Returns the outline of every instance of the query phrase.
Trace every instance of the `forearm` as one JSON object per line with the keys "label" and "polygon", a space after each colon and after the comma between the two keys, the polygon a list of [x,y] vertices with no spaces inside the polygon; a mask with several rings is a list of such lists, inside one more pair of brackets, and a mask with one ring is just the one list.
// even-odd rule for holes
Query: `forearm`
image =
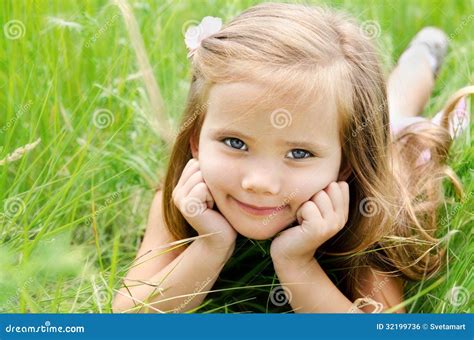
{"label": "forearm", "polygon": [[[335,286],[315,259],[311,258],[303,261],[274,260],[275,270],[283,286],[289,290],[291,296],[289,302],[295,312],[302,313],[345,313],[350,311],[353,306],[352,302]],[[362,311],[356,309],[357,313]]]}
{"label": "forearm", "polygon": [[141,312],[184,312],[200,305],[207,294],[203,293],[211,289],[224,265],[232,254],[236,243],[233,243],[222,249],[216,250],[210,246],[205,239],[197,239],[181,254],[165,267],[146,281],[138,282],[129,279],[123,282],[128,286],[119,292],[114,303],[114,311]]}

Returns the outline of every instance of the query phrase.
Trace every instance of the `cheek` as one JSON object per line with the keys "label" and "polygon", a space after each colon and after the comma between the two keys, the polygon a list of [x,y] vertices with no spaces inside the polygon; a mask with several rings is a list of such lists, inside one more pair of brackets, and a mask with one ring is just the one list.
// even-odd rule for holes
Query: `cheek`
{"label": "cheek", "polygon": [[227,184],[232,177],[232,173],[235,172],[229,164],[217,151],[205,148],[199,151],[199,159],[200,167],[202,174],[204,180],[208,186],[211,192],[215,191],[217,189],[221,188]]}
{"label": "cheek", "polygon": [[317,193],[326,188],[329,184],[337,179],[337,170],[333,171],[327,171],[315,170],[313,169],[310,173],[304,174],[300,174],[297,178],[293,180],[293,184],[288,188],[288,191],[293,197],[292,201],[294,206],[293,209],[297,209],[305,202],[309,200]]}

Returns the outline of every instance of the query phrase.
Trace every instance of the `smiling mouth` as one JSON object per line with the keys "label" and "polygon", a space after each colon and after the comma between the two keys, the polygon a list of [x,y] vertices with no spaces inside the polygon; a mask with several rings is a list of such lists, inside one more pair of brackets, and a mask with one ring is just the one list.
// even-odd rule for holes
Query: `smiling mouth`
{"label": "smiling mouth", "polygon": [[260,216],[265,216],[278,213],[279,212],[287,207],[287,205],[285,205],[277,207],[257,207],[250,205],[244,203],[232,197],[232,198],[238,205],[243,211],[253,215]]}

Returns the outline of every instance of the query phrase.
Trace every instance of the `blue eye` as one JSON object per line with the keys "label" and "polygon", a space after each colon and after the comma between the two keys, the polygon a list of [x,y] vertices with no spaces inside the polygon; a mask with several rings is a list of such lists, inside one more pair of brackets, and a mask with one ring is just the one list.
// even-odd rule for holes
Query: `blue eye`
{"label": "blue eye", "polygon": [[246,145],[245,144],[245,143],[239,139],[237,138],[224,138],[222,141],[227,145],[231,147],[232,148],[242,150],[241,148]]}
{"label": "blue eye", "polygon": [[289,152],[293,157],[288,157],[291,158],[298,159],[302,159],[312,157],[314,157],[314,155],[308,151],[301,149],[294,149]]}
{"label": "blue eye", "polygon": [[[222,142],[228,146],[233,149],[244,151],[245,151],[249,150],[245,143],[241,140],[237,138],[230,137],[226,137],[221,140],[221,142]],[[309,158],[314,157],[314,155],[310,152],[303,149],[294,149],[289,152],[290,156],[287,155],[288,158],[297,160]]]}

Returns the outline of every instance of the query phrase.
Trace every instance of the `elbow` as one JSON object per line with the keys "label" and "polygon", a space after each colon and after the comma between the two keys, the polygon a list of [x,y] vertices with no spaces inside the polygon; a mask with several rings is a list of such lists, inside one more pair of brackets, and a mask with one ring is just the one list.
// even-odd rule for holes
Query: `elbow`
{"label": "elbow", "polygon": [[123,297],[117,296],[116,296],[112,304],[112,313],[117,314],[122,313],[126,313],[130,308],[129,304],[127,304]]}
{"label": "elbow", "polygon": [[139,302],[135,302],[133,298],[128,295],[122,295],[118,292],[112,303],[112,313],[116,314],[123,313],[166,313],[156,308],[151,305],[147,305]]}
{"label": "elbow", "polygon": [[133,301],[131,297],[121,296],[118,292],[112,303],[112,313],[116,314],[123,313],[138,313],[140,312],[142,308],[134,308],[137,306]]}

